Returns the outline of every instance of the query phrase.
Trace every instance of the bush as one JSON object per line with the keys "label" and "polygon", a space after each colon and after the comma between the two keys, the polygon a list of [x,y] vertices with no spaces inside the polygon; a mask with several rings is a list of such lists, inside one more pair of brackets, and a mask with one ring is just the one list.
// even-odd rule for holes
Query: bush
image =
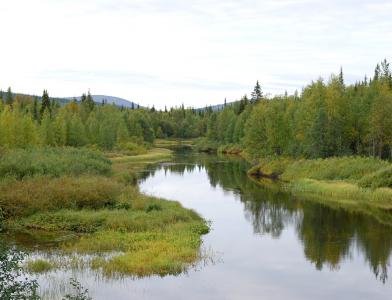
{"label": "bush", "polygon": [[66,294],[62,300],[91,300],[93,299],[89,296],[88,289],[83,288],[82,286],[76,279],[72,278],[71,277],[70,284],[74,290],[72,294]]}
{"label": "bush", "polygon": [[359,186],[364,187],[376,188],[385,187],[392,188],[392,166],[390,166],[377,171],[372,173],[365,176],[358,182]]}
{"label": "bush", "polygon": [[143,154],[147,153],[147,150],[143,143],[138,144],[133,142],[129,142],[125,143],[121,143],[117,144],[116,148],[117,152],[119,152],[124,155],[136,155]]}
{"label": "bush", "polygon": [[6,248],[1,241],[0,244],[0,299],[9,299],[32,300],[36,300],[40,299],[37,293],[38,285],[36,281],[27,279],[21,266],[20,265],[24,258],[24,254],[21,252],[13,248]]}
{"label": "bush", "polygon": [[17,179],[21,179],[38,175],[47,175],[57,177],[64,175],[99,174],[106,174],[110,172],[111,166],[111,162],[101,153],[85,149],[67,148],[33,148],[29,149],[16,149],[4,151],[0,154],[0,177],[13,177]]}
{"label": "bush", "polygon": [[200,152],[215,153],[216,153],[219,147],[220,146],[218,142],[212,141],[206,138],[199,138],[195,143],[195,147],[196,151]]}

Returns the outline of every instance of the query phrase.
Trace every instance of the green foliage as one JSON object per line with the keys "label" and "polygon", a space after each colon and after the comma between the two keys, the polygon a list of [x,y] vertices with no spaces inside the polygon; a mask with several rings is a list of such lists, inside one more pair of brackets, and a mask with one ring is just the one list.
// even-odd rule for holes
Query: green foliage
{"label": "green foliage", "polygon": [[49,111],[47,112],[51,113],[51,105],[49,96],[47,90],[44,90],[41,102],[41,107],[40,112],[41,116],[43,115],[45,111]]}
{"label": "green foliage", "polygon": [[359,186],[364,187],[369,187],[374,189],[377,188],[383,187],[392,188],[392,166],[387,166],[389,167],[381,168],[381,169],[366,175],[358,181]]}
{"label": "green foliage", "polygon": [[11,88],[10,86],[7,90],[7,92],[5,98],[5,104],[12,106],[13,102],[13,95],[11,89]]}
{"label": "green foliage", "polygon": [[36,300],[40,299],[37,293],[38,285],[36,281],[28,279],[24,273],[21,264],[24,258],[24,254],[14,248],[8,248],[4,246],[3,242],[1,242],[0,247],[0,299],[8,300],[12,299],[25,300]]}
{"label": "green foliage", "polygon": [[388,62],[384,61],[376,70],[375,79],[371,81],[365,80],[346,87],[341,69],[339,75],[332,75],[326,83],[320,79],[310,84],[304,88],[301,95],[295,94],[289,97],[287,94],[269,99],[262,98],[259,92],[260,88],[257,83],[250,104],[246,97],[232,105],[226,105],[221,111],[206,113],[207,122],[206,137],[210,140],[222,145],[233,143],[240,144],[249,156],[254,159],[269,156],[284,156],[314,158],[325,158],[335,156],[357,155],[378,157],[384,159],[392,159],[392,101],[391,73]]}
{"label": "green foliage", "polygon": [[91,300],[93,299],[89,296],[88,289],[83,288],[82,286],[76,279],[72,278],[71,277],[70,284],[74,290],[72,294],[68,294],[64,296],[62,300]]}
{"label": "green foliage", "polygon": [[31,148],[27,149],[21,149],[7,150],[0,154],[0,177],[13,177],[19,179],[39,175],[45,175],[57,177],[63,175],[77,175],[89,173],[90,174],[107,174],[110,170],[111,162],[101,153],[85,149],[65,148]]}

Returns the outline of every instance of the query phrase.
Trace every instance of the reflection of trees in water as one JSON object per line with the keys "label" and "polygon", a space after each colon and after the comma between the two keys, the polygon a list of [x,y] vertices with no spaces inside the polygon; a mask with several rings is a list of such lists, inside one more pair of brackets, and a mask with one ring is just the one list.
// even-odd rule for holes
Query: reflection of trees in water
{"label": "reflection of trees in water", "polygon": [[252,223],[255,234],[269,234],[273,237],[279,237],[283,230],[289,225],[293,225],[303,245],[305,257],[320,271],[325,265],[332,269],[338,269],[342,261],[350,259],[354,250],[358,250],[362,253],[373,272],[382,282],[386,282],[392,246],[392,227],[378,222],[375,218],[362,214],[348,211],[341,208],[331,207],[309,201],[302,201],[281,190],[275,185],[264,187],[254,182],[247,177],[246,172],[249,166],[241,160],[225,160],[220,163],[216,156],[206,155],[179,155],[173,163],[160,166],[166,170],[180,174],[205,168],[212,186],[220,186],[226,190],[234,191],[243,204],[246,219]]}

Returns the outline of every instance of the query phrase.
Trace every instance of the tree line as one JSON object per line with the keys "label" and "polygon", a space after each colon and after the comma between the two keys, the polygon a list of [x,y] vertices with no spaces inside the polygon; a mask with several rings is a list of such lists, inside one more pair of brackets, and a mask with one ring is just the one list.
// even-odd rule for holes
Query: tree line
{"label": "tree line", "polygon": [[104,149],[111,149],[133,143],[152,143],[155,138],[192,138],[203,137],[219,145],[234,145],[244,150],[253,157],[276,155],[313,158],[349,155],[375,156],[385,159],[392,159],[392,78],[389,61],[385,60],[376,66],[373,77],[348,85],[344,81],[343,71],[326,81],[321,78],[304,87],[301,93],[287,94],[270,98],[264,96],[258,81],[249,99],[246,95],[239,100],[231,103],[226,103],[218,110],[211,107],[200,109],[186,108],[182,105],[175,108],[161,110],[141,108],[126,108],[104,103],[96,104],[89,92],[83,95],[80,101],[73,100],[65,104],[49,97],[48,91],[44,90],[41,98],[12,93],[10,88],[5,92],[0,92],[0,146],[13,147],[26,147],[32,145],[71,146],[86,146],[91,145]]}
{"label": "tree line", "polygon": [[392,159],[392,78],[389,61],[384,60],[381,64],[377,64],[373,78],[366,78],[354,84],[345,85],[343,71],[336,75],[332,75],[327,82],[320,78],[303,88],[300,94],[276,96],[271,99],[263,97],[257,84],[253,95],[260,94],[250,100],[245,96],[242,100],[219,111],[211,114],[208,123],[206,137],[221,144],[237,144],[254,157],[273,155],[284,155],[296,157],[320,158],[349,155],[375,156],[385,159]]}

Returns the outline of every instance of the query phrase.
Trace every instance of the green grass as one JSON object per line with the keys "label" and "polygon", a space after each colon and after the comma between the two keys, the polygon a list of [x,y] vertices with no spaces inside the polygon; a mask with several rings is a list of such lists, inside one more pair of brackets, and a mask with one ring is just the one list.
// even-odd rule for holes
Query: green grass
{"label": "green grass", "polygon": [[115,155],[111,155],[112,167],[113,173],[115,178],[121,182],[130,183],[135,183],[138,177],[137,173],[138,173],[145,169],[147,164],[156,163],[170,160],[173,156],[173,152],[171,150],[160,148],[154,148],[149,150],[144,154],[133,156],[122,155],[120,154]]}
{"label": "green grass", "polygon": [[9,177],[13,177],[17,179],[22,179],[26,177],[31,177],[39,175],[44,175],[56,177],[63,175],[99,174],[108,174],[111,167],[111,162],[102,153],[85,149],[65,148],[51,148],[45,147],[43,148],[19,149],[6,150],[0,153],[0,178]]}
{"label": "green grass", "polygon": [[[200,236],[208,232],[209,228],[203,219],[194,211],[183,208],[179,203],[145,196],[140,193],[137,198],[129,199],[130,209],[119,208],[94,210],[61,210],[53,212],[38,213],[14,223],[15,229],[30,229],[69,233],[84,233],[78,238],[61,244],[60,248],[66,253],[93,254],[95,258],[91,262],[91,267],[109,276],[117,274],[141,276],[156,274],[162,275],[179,273],[186,269],[191,264],[200,258],[199,250],[201,243]],[[109,256],[102,256],[105,252]],[[118,254],[113,256],[113,252]]]}
{"label": "green grass", "polygon": [[172,157],[173,152],[170,150],[162,148],[153,148],[148,151],[144,154],[137,155],[131,156],[121,156],[113,157],[112,160],[113,164],[114,163],[139,162],[148,163],[157,162],[162,160],[171,159]]}
{"label": "green grass", "polygon": [[308,160],[302,159],[298,160],[294,160],[290,158],[266,158],[261,161],[259,165],[249,170],[249,175],[268,176],[273,175],[277,176],[282,180],[288,182],[287,187],[289,190],[299,196],[304,195],[318,195],[323,197],[325,201],[338,202],[358,206],[371,206],[380,209],[392,209],[392,165],[388,162],[374,158],[362,157],[333,157],[335,158]]}
{"label": "green grass", "polygon": [[[137,186],[129,185],[129,181],[122,180],[126,174],[130,176],[150,163],[172,159],[172,152],[166,149],[154,148],[144,154],[132,156],[123,153],[110,153],[110,161],[100,153],[85,150],[44,148],[46,149],[23,150],[3,153],[2,170],[0,184],[0,207],[4,217],[4,228],[9,231],[30,233],[42,236],[42,234],[68,237],[57,243],[56,259],[30,259],[25,266],[30,272],[43,273],[52,271],[59,268],[69,269],[75,267],[92,268],[109,276],[118,275],[148,276],[154,274],[164,275],[181,273],[200,258],[201,235],[207,233],[209,228],[205,221],[194,211],[183,208],[179,203],[147,196],[140,193]],[[92,259],[85,261],[83,254],[91,255]],[[58,261],[70,262],[64,264]]]}
{"label": "green grass", "polygon": [[162,148],[168,147],[183,146],[193,146],[195,143],[196,139],[155,139],[154,144],[155,147]]}
{"label": "green grass", "polygon": [[28,272],[33,273],[46,273],[53,270],[57,268],[57,266],[51,262],[48,261],[43,259],[37,259],[35,260],[31,260],[26,263],[25,268]]}

